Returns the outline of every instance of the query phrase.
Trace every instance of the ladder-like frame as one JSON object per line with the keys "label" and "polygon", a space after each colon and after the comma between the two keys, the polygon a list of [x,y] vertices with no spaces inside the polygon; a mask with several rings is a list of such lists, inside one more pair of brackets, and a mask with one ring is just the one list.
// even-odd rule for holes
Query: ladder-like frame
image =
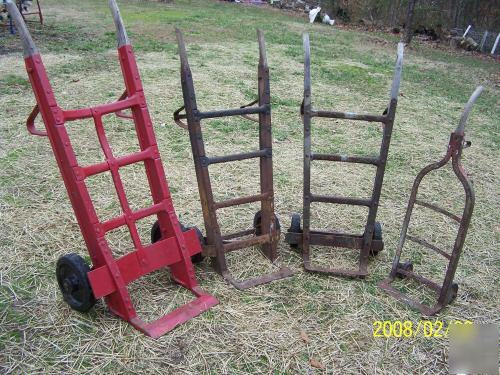
{"label": "ladder-like frame", "polygon": [[[473,185],[461,163],[462,148],[470,146],[470,142],[465,142],[465,126],[470,112],[475,102],[483,90],[483,86],[478,86],[471,96],[462,114],[459,124],[456,129],[451,135],[445,156],[439,161],[431,164],[422,169],[417,176],[413,184],[396,252],[389,277],[379,284],[380,288],[399,300],[418,310],[425,315],[430,316],[439,312],[456,298],[458,291],[458,284],[453,282],[459,259],[462,252],[473,211],[475,199]],[[422,179],[431,172],[439,169],[447,165],[451,158],[453,172],[464,188],[465,194],[465,203],[463,213],[460,217],[440,207],[417,198],[418,190]],[[415,204],[442,214],[457,222],[459,226],[451,254],[443,250],[423,239],[408,234],[408,229]],[[440,285],[433,281],[414,272],[412,262],[400,263],[401,254],[407,239],[439,254],[449,260],[443,283]],[[409,278],[434,290],[437,295],[437,302],[432,306],[425,305],[411,298],[390,284],[397,278]]]}
{"label": "ladder-like frame", "polygon": [[[263,33],[257,29],[259,48],[258,83],[258,100],[236,109],[209,111],[202,112],[198,109],[192,75],[189,65],[183,36],[180,30],[176,29],[177,38],[181,63],[181,79],[184,102],[184,106],[178,109],[174,114],[174,119],[179,126],[188,129],[195,167],[206,232],[206,243],[203,247],[203,255],[215,258],[215,269],[236,288],[241,290],[265,283],[291,276],[293,272],[285,267],[280,268],[277,272],[260,277],[242,281],[235,279],[228,268],[225,253],[253,246],[260,245],[264,255],[273,263],[277,258],[277,246],[279,239],[279,230],[277,220],[274,211],[274,200],[272,158],[271,108],[270,97],[269,74]],[[211,157],[206,156],[200,120],[227,116],[241,116],[259,123],[259,150],[245,153]],[[244,160],[258,157],[260,161],[260,194],[218,202],[214,200],[209,171],[209,165]],[[226,235],[222,235],[218,221],[216,211],[223,208],[250,203],[261,201],[259,230],[252,229]],[[258,120],[252,119],[251,114],[258,114]],[[237,239],[249,235],[254,235],[246,239]],[[187,125],[180,120],[187,119]],[[185,108],[185,114],[179,113]]]}
{"label": "ladder-like frame", "polygon": [[35,11],[23,12],[22,7],[22,1],[18,0],[17,1],[17,3],[20,14],[21,12],[22,17],[25,22],[34,22],[30,20],[26,20],[26,16],[33,15],[38,15],[39,21],[42,26],[44,23],[44,21],[42,12],[39,0],[34,0],[36,1],[37,11]]}
{"label": "ladder-like frame", "polygon": [[[389,105],[383,115],[359,114],[348,112],[341,112],[317,110],[313,109],[311,99],[310,46],[308,33],[303,34],[303,43],[305,56],[304,65],[304,97],[301,109],[304,127],[304,172],[303,195],[303,228],[298,230],[292,226],[287,233],[285,239],[291,246],[298,246],[302,248],[303,265],[306,271],[349,277],[364,277],[368,275],[368,261],[370,253],[375,254],[383,249],[383,242],[381,238],[374,239],[375,223],[393,127],[397,105],[402,69],[404,45],[399,42],[395,71],[391,89]],[[357,156],[351,156],[336,154],[320,154],[311,152],[311,121],[313,117],[332,118],[381,123],[383,127],[383,136],[380,148],[380,153],[377,157]],[[367,199],[352,198],[312,194],[311,189],[311,162],[315,160],[368,164],[376,167],[376,173],[371,198]],[[362,206],[369,208],[364,234],[360,235],[329,231],[310,230],[310,207],[313,202]],[[358,270],[325,268],[312,265],[310,259],[310,245],[333,246],[360,250]]]}
{"label": "ladder-like frame", "polygon": [[[64,110],[59,107],[56,100],[40,55],[15,4],[8,0],[7,5],[21,36],[24,48],[25,64],[37,103],[27,122],[29,132],[34,135],[48,136],[79,225],[94,267],[87,275],[95,298],[104,297],[111,312],[130,323],[137,329],[152,337],[158,337],[215,305],[219,302],[198,286],[190,256],[202,251],[195,231],[182,232],[176,215],[163,168],[132,47],[129,41],[115,0],[108,0],[117,30],[118,54],[127,94],[126,98],[113,103],[75,110]],[[138,317],[131,300],[127,285],[142,276],[168,265],[175,281],[192,292],[198,298],[153,322],[147,324]],[[114,156],[106,136],[102,120],[103,116],[119,112],[130,108],[141,151],[120,157]],[[66,130],[69,122],[81,119],[93,119],[99,141],[105,156],[105,161],[87,166],[79,165]],[[110,171],[123,214],[106,221],[99,221],[85,181],[87,177]],[[144,163],[153,202],[152,206],[133,211],[128,203],[119,172],[120,168],[135,163]],[[114,258],[105,233],[123,226],[128,227],[135,249],[118,259]],[[137,221],[153,215],[157,216],[163,237],[161,241],[146,245],[142,244],[136,226]],[[40,112],[47,131],[36,130],[34,120]]]}

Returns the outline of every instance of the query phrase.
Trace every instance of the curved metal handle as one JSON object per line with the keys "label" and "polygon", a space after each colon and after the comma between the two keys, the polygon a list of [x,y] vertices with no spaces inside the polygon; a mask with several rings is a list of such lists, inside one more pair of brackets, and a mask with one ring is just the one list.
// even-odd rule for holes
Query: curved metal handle
{"label": "curved metal handle", "polygon": [[[132,120],[134,119],[133,115],[129,115],[124,112],[122,111],[124,110],[119,110],[115,112],[115,114],[116,116],[122,118]],[[118,102],[127,98],[128,94],[126,89],[118,99],[117,102]]]}
{"label": "curved metal handle", "polygon": [[182,31],[180,29],[176,28],[175,29],[176,37],[178,45],[179,50],[179,54],[181,62],[181,68],[189,68],[189,64],[188,62],[186,49]]}
{"label": "curved metal handle", "polygon": [[300,113],[303,120],[304,117],[305,110],[310,111],[311,109],[311,83],[310,60],[310,45],[309,34],[305,32],[303,35],[304,60],[304,85],[303,100],[301,106]]}
{"label": "curved metal handle", "polygon": [[188,125],[185,123],[181,121],[181,119],[186,118],[186,114],[180,114],[181,111],[185,109],[185,106],[183,105],[173,113],[173,118],[175,123],[180,127],[186,130],[188,130]]}
{"label": "curved metal handle", "polygon": [[24,53],[24,57],[28,57],[33,55],[38,54],[38,50],[32,39],[30,34],[27,28],[23,18],[18,9],[15,3],[11,0],[6,0],[6,6],[8,11],[11,18],[14,22],[18,31],[23,45]]}
{"label": "curved metal handle", "polygon": [[[251,121],[256,122],[257,122],[258,124],[259,120],[249,115],[246,115],[244,114],[239,116],[241,117]],[[253,106],[253,105],[258,103],[260,101],[257,99],[245,105],[240,106],[240,108],[245,108]]]}
{"label": "curved metal handle", "polygon": [[108,0],[108,4],[111,10],[113,18],[116,28],[116,35],[119,48],[124,45],[128,45],[130,44],[126,30],[120,13],[119,9],[115,0]]}
{"label": "curved metal handle", "polygon": [[257,29],[258,42],[259,46],[259,64],[264,66],[267,67],[267,56],[265,42],[264,34],[261,29]]}
{"label": "curved metal handle", "polygon": [[393,79],[392,85],[390,94],[391,100],[397,100],[398,97],[401,80],[403,62],[404,54],[404,43],[398,43],[397,56]]}
{"label": "curved metal handle", "polygon": [[37,117],[39,113],[39,109],[38,105],[39,104],[35,105],[26,122],[27,129],[30,134],[38,136],[47,136],[47,134],[45,131],[37,130],[35,126],[35,120]]}
{"label": "curved metal handle", "polygon": [[464,108],[463,112],[458,125],[455,131],[455,133],[463,134],[468,117],[473,106],[480,95],[484,89],[485,88],[481,85],[479,86],[478,86],[470,97],[467,103]]}

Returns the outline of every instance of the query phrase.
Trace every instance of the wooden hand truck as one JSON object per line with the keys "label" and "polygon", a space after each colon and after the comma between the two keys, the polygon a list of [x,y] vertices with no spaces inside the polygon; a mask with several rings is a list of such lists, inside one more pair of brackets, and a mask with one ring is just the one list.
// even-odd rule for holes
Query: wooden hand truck
{"label": "wooden hand truck", "polygon": [[[269,74],[265,49],[264,34],[258,29],[259,53],[258,78],[258,100],[237,109],[210,111],[203,112],[198,109],[192,76],[181,31],[176,28],[181,64],[181,78],[184,101],[184,105],[174,113],[174,119],[178,125],[188,130],[192,149],[206,233],[203,243],[203,256],[215,257],[214,265],[217,271],[236,288],[241,290],[291,276],[293,272],[285,267],[280,268],[277,272],[260,277],[242,281],[236,280],[228,269],[225,253],[256,245],[260,245],[265,256],[274,263],[277,257],[277,246],[280,234],[279,222],[274,212],[274,202],[272,158],[271,110],[270,97]],[[201,127],[201,119],[214,118],[239,115],[259,123],[259,150],[251,152],[221,156],[206,156]],[[209,171],[209,165],[244,160],[252,158],[260,158],[260,194],[218,202],[214,200]],[[222,208],[251,203],[261,201],[261,210],[255,214],[253,228],[222,236],[215,211]],[[250,114],[258,114],[258,120],[253,120]],[[187,119],[187,125],[180,120]],[[240,239],[250,234],[250,238]],[[180,113],[185,109],[185,114]]]}
{"label": "wooden hand truck", "polygon": [[[380,198],[382,185],[396,110],[402,69],[404,44],[398,44],[398,53],[388,109],[382,115],[360,114],[349,112],[341,112],[314,110],[311,103],[310,48],[308,33],[304,33],[303,42],[305,54],[304,67],[304,97],[301,109],[304,127],[304,173],[303,196],[303,229],[301,225],[301,218],[299,214],[293,214],[291,225],[284,240],[293,247],[302,247],[303,264],[306,271],[350,277],[364,277],[369,274],[367,268],[369,255],[375,255],[383,249],[382,233],[380,224],[375,221]],[[337,154],[328,154],[312,153],[311,148],[311,121],[313,117],[333,118],[382,123],[383,127],[383,136],[379,157],[355,156],[349,156]],[[335,196],[319,195],[311,193],[311,162],[315,160],[320,160],[340,162],[368,164],[377,167],[371,199],[350,198]],[[312,202],[364,206],[369,208],[364,234],[358,235],[329,231],[310,230],[310,207]],[[358,270],[324,268],[312,265],[310,259],[310,245],[333,246],[360,250]]]}
{"label": "wooden hand truck", "polygon": [[[127,97],[116,102],[75,110],[63,110],[58,106],[40,55],[15,4],[8,0],[7,7],[15,22],[23,43],[26,67],[37,103],[27,122],[28,132],[40,136],[48,136],[93,265],[91,270],[78,254],[65,255],[58,260],[56,274],[59,285],[65,300],[75,310],[88,311],[98,298],[104,297],[111,312],[128,322],[137,329],[152,337],[158,337],[215,305],[219,302],[198,286],[190,256],[200,252],[201,248],[195,230],[182,233],[173,205],[164,172],[133,51],[129,41],[115,0],[108,0],[117,29],[118,53],[127,93]],[[198,298],[153,322],[147,323],[138,317],[126,285],[142,276],[168,265],[175,281],[192,292]],[[103,127],[103,116],[116,113],[130,108],[141,151],[128,155],[117,157],[113,155]],[[69,121],[88,118],[93,119],[99,141],[105,156],[106,161],[93,165],[79,165],[66,130]],[[123,214],[103,222],[99,221],[85,182],[86,177],[110,171]],[[152,206],[132,211],[127,200],[119,172],[120,168],[134,163],[144,163],[153,202]],[[135,250],[118,259],[114,259],[106,238],[106,232],[127,225]],[[152,215],[157,215],[163,239],[152,245],[142,245],[136,225],[136,221]],[[47,131],[36,130],[34,122],[40,112]]]}
{"label": "wooden hand truck", "polygon": [[[439,161],[431,164],[422,169],[417,176],[413,184],[401,233],[389,277],[379,284],[380,288],[399,300],[418,310],[425,315],[430,316],[439,312],[456,298],[458,291],[458,284],[453,282],[459,259],[461,254],[473,211],[475,198],[472,182],[469,178],[461,163],[461,156],[463,148],[470,146],[470,142],[465,141],[464,129],[470,112],[475,102],[483,90],[483,86],[478,86],[471,96],[462,114],[459,124],[456,129],[451,135],[445,156]],[[454,173],[464,188],[465,194],[465,206],[461,217],[433,204],[417,199],[417,195],[420,183],[426,175],[447,165],[451,158]],[[416,204],[444,215],[457,222],[459,226],[451,254],[443,250],[423,239],[407,234],[413,209]],[[401,255],[406,239],[419,244],[438,253],[449,260],[443,283],[441,285],[427,278],[413,272],[413,265],[411,261],[400,263]],[[409,297],[390,284],[397,278],[409,278],[428,287],[437,293],[437,302],[432,306],[425,305]]]}

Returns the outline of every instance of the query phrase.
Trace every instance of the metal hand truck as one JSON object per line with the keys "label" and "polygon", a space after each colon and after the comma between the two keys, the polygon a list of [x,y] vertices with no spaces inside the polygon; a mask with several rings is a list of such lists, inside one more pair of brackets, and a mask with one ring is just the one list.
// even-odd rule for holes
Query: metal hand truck
{"label": "metal hand truck", "polygon": [[[483,90],[483,86],[478,86],[471,96],[462,114],[459,124],[456,129],[451,135],[445,156],[439,161],[431,164],[422,169],[417,176],[413,184],[401,233],[389,277],[379,284],[380,288],[399,300],[418,310],[425,315],[430,316],[439,312],[456,298],[458,291],[458,284],[453,282],[459,259],[461,254],[473,211],[475,198],[472,182],[469,178],[461,163],[461,156],[463,148],[470,146],[470,142],[465,141],[464,129],[470,112],[475,102]],[[447,165],[451,158],[454,173],[464,188],[465,194],[465,203],[462,218],[440,207],[417,198],[418,189],[423,178],[431,172],[439,169]],[[423,239],[407,234],[413,209],[416,204],[442,214],[457,222],[459,226],[451,254],[439,248],[433,244]],[[413,272],[413,265],[411,261],[400,263],[401,255],[406,239],[421,245],[436,252],[449,260],[444,280],[442,285]],[[425,305],[409,297],[391,285],[396,278],[409,278],[428,287],[437,293],[437,302],[432,306]]]}
{"label": "metal hand truck", "polygon": [[[303,195],[303,229],[301,225],[301,218],[299,214],[293,214],[290,227],[284,240],[293,247],[301,246],[304,267],[306,271],[350,277],[365,277],[368,273],[367,267],[369,255],[375,255],[383,249],[382,233],[380,224],[375,221],[380,197],[396,110],[402,69],[404,44],[398,44],[398,53],[388,109],[382,115],[360,114],[349,112],[341,112],[314,110],[311,103],[310,50],[309,35],[304,32],[303,41],[305,54],[304,67],[304,97],[301,109],[304,126],[304,172]],[[328,154],[312,153],[311,148],[311,121],[313,117],[333,118],[382,123],[383,127],[383,136],[379,157],[357,156],[350,156],[338,154]],[[371,199],[364,199],[312,194],[311,189],[311,162],[315,160],[319,160],[374,165],[377,169]],[[312,202],[364,206],[369,208],[364,234],[359,235],[330,231],[310,230],[310,207]],[[326,268],[312,265],[310,261],[310,245],[333,246],[360,250],[358,270]]]}
{"label": "metal hand truck", "polygon": [[[214,297],[206,293],[198,286],[190,256],[200,252],[201,248],[195,230],[182,233],[174,209],[164,172],[133,51],[129,41],[115,0],[108,0],[117,29],[118,53],[127,93],[127,97],[116,102],[75,110],[63,110],[58,106],[40,55],[15,4],[9,0],[7,6],[15,22],[23,43],[26,67],[37,103],[27,122],[28,132],[40,136],[48,136],[93,265],[91,270],[78,254],[65,255],[58,260],[56,274],[59,285],[65,300],[74,310],[88,311],[98,298],[104,297],[111,312],[128,322],[137,329],[152,337],[158,337],[184,322],[198,315],[218,303]],[[138,317],[131,300],[127,285],[142,276],[168,265],[174,280],[191,291],[198,298],[153,322],[147,323]],[[130,108],[141,151],[128,155],[117,157],[113,155],[104,130],[102,117]],[[93,119],[99,141],[105,155],[106,161],[91,165],[79,165],[66,130],[67,122],[88,118]],[[85,182],[86,177],[110,171],[123,214],[106,221],[99,221]],[[120,168],[135,163],[144,163],[154,205],[132,212],[127,200],[119,172]],[[106,232],[127,225],[135,250],[116,260],[106,238]],[[145,245],[141,243],[136,225],[136,221],[156,214],[159,221],[159,226],[164,239],[152,245]],[[40,112],[47,131],[36,130],[34,122]]]}
{"label": "metal hand truck", "polygon": [[39,0],[34,0],[36,1],[37,9],[36,11],[27,11],[25,12],[23,8],[23,1],[21,0],[17,0],[17,3],[20,14],[21,12],[22,17],[25,22],[32,22],[31,20],[27,21],[25,16],[32,15],[38,15],[39,21],[42,26],[44,22],[43,17],[43,16]]}
{"label": "metal hand truck", "polygon": [[[269,73],[265,49],[264,34],[257,30],[259,45],[258,84],[258,100],[236,109],[203,112],[198,109],[193,81],[182,33],[176,28],[181,64],[181,78],[184,101],[184,105],[174,113],[174,119],[179,126],[188,129],[194,161],[206,232],[206,237],[203,242],[203,256],[215,257],[214,267],[217,271],[236,288],[241,290],[290,276],[294,273],[286,267],[280,268],[277,272],[260,277],[242,281],[235,279],[228,268],[225,253],[256,245],[260,245],[264,255],[273,262],[277,259],[277,246],[280,234],[279,222],[274,212],[274,201],[272,159],[271,111],[270,98]],[[201,119],[214,118],[239,115],[259,123],[259,150],[251,152],[221,156],[206,156],[201,127]],[[260,194],[218,202],[214,200],[209,171],[209,165],[244,160],[252,158],[260,158]],[[223,208],[250,203],[261,201],[261,210],[255,214],[253,228],[222,236],[218,222],[216,211]],[[258,121],[247,115],[258,114]],[[187,119],[187,125],[180,120]],[[242,237],[251,235],[250,238],[241,239]],[[185,114],[180,113],[185,109]]]}

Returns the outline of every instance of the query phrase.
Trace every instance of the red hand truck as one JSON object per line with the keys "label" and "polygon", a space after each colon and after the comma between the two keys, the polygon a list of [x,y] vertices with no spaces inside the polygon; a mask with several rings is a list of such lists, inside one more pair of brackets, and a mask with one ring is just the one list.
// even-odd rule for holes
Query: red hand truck
{"label": "red hand truck", "polygon": [[[483,90],[483,86],[478,86],[471,96],[462,114],[459,124],[456,129],[451,135],[445,156],[440,160],[427,166],[420,171],[415,180],[412,188],[402,229],[391,271],[388,278],[379,284],[379,287],[397,299],[420,311],[424,315],[430,316],[439,312],[456,298],[458,291],[458,285],[453,281],[463,247],[473,211],[475,199],[473,185],[461,163],[462,148],[470,146],[470,142],[465,142],[465,136],[464,132],[466,122],[473,105]],[[462,218],[434,204],[417,199],[418,190],[421,182],[426,175],[447,165],[451,158],[452,162],[452,169],[463,187],[465,192],[465,203]],[[415,204],[422,206],[444,215],[458,223],[459,227],[451,254],[439,248],[426,240],[408,234],[408,229]],[[401,254],[407,239],[441,255],[449,261],[442,285],[414,272],[412,261],[400,263]],[[432,289],[437,295],[437,302],[432,306],[428,306],[409,297],[391,285],[396,278],[409,278]]]}
{"label": "red hand truck", "polygon": [[[58,262],[56,272],[58,282],[65,300],[75,310],[88,311],[98,298],[104,297],[111,312],[128,322],[137,329],[152,337],[158,337],[219,303],[216,299],[202,290],[197,283],[190,257],[200,252],[201,247],[195,231],[182,232],[175,212],[164,172],[133,51],[128,38],[115,0],[108,0],[117,29],[118,53],[127,94],[116,102],[75,110],[63,110],[58,106],[40,55],[15,4],[8,0],[7,5],[19,31],[24,47],[25,64],[37,103],[27,122],[28,132],[40,136],[48,136],[93,265],[92,270],[77,253],[61,257]],[[153,322],[147,323],[138,317],[131,300],[127,285],[142,276],[169,265],[173,280],[190,291],[198,298]],[[74,120],[92,118],[106,161],[97,164],[84,166],[79,165],[66,130],[66,123]],[[102,117],[119,112],[130,108],[141,151],[117,158],[113,154],[104,131]],[[123,214],[103,222],[99,221],[85,182],[86,177],[110,171]],[[153,202],[152,206],[132,211],[127,200],[119,172],[120,168],[134,163],[144,163]],[[116,260],[106,238],[106,233],[121,226],[127,226],[134,244],[134,251]],[[142,245],[136,225],[136,221],[153,215],[157,216],[163,239],[153,244]],[[40,112],[47,132],[36,130],[34,120]]]}

